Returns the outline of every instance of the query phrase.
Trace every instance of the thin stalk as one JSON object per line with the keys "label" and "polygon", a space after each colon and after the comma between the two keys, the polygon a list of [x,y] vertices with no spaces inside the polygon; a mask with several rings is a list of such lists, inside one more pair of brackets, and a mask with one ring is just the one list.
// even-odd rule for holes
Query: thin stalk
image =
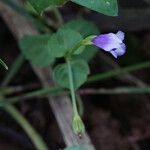
{"label": "thin stalk", "polygon": [[[81,116],[83,116],[84,110],[84,108],[82,100],[80,95],[78,94],[76,94],[77,103],[79,112],[80,117]],[[80,93],[79,90],[78,92]]]}
{"label": "thin stalk", "polygon": [[73,76],[71,66],[70,60],[69,59],[65,60],[67,61],[68,71],[69,82],[70,86],[71,96],[72,101],[73,109],[74,116],[78,115],[78,111],[76,103],[75,91],[74,86]]}
{"label": "thin stalk", "polygon": [[12,79],[16,74],[24,62],[25,60],[22,54],[20,54],[16,59],[14,63],[12,65],[8,73],[4,79],[1,85],[2,86],[7,86]]}
{"label": "thin stalk", "polygon": [[78,94],[83,95],[98,95],[96,94],[101,95],[113,95],[128,94],[150,94],[150,87],[116,87],[118,88],[108,89],[103,88],[97,89],[80,89],[82,90],[78,91]]}
{"label": "thin stalk", "polygon": [[10,105],[6,105],[2,107],[17,121],[28,135],[34,144],[37,150],[48,150],[48,148],[45,143],[36,131],[29,123],[24,117],[14,106]]}
{"label": "thin stalk", "polygon": [[[20,112],[12,105],[7,103],[6,105],[2,105],[2,108],[10,114],[20,125],[28,135],[31,140],[34,144],[37,149],[38,150],[48,150],[48,148],[42,138],[38,134],[35,130],[28,122]],[[2,83],[2,86],[7,86],[9,83],[13,78],[16,74],[22,65],[25,59],[24,58],[22,54],[20,54],[15,61],[10,70],[8,74]],[[31,94],[32,96],[31,92],[29,95]],[[17,98],[16,99],[17,101]]]}
{"label": "thin stalk", "polygon": [[66,91],[62,88],[60,87],[48,87],[50,88],[46,88],[34,91],[24,94],[23,95],[9,98],[6,98],[0,101],[0,106],[6,105],[12,103],[18,102],[21,98],[23,100],[26,99],[30,99],[36,97],[42,96],[46,96],[52,94],[58,94]]}
{"label": "thin stalk", "polygon": [[82,43],[82,41],[78,43],[75,47],[70,50],[65,54],[65,58],[70,58],[75,52],[76,51],[82,46],[83,46]]}
{"label": "thin stalk", "polygon": [[0,95],[4,95],[3,96],[11,94],[15,92],[16,91],[16,87],[6,87],[4,88],[0,88]]}
{"label": "thin stalk", "polygon": [[91,45],[91,39],[95,36],[90,36],[82,40],[78,43],[74,46],[76,47],[74,47],[68,51],[65,55],[65,58],[70,58],[80,47],[84,47],[86,45]]}
{"label": "thin stalk", "polygon": [[142,69],[149,68],[150,66],[150,61],[148,61],[146,62],[141,63],[134,65],[130,66],[119,69],[114,70],[103,73],[102,73],[89,77],[86,83],[88,83],[102,80],[111,78],[117,76],[128,73],[128,72],[135,71]]}
{"label": "thin stalk", "polygon": [[[110,71],[96,75],[89,77],[88,81],[86,83],[94,82],[96,81],[100,81],[104,79],[108,79],[119,75],[125,74],[129,72],[136,71],[142,69],[144,69],[150,67],[150,61],[146,62],[145,62],[130,66],[124,68],[118,69],[111,71]],[[40,92],[39,90],[31,92],[32,93],[28,93],[27,95],[27,99],[28,97],[30,98],[31,95],[32,98],[32,96],[35,97],[35,95],[40,96],[42,94],[43,96],[45,92],[47,95],[46,91],[50,92],[49,93],[49,94],[56,93],[58,92],[53,92],[58,88],[59,92],[62,90],[63,92],[63,89],[59,87],[54,87],[54,88],[51,87],[47,89],[40,89]],[[139,93],[149,93],[149,87],[145,88],[137,88],[134,90],[138,91],[140,90],[143,91]],[[19,99],[23,97],[19,96],[11,99],[10,98],[10,102],[15,102],[19,100]],[[36,94],[39,92],[41,94]],[[30,96],[28,96],[28,94],[30,95]],[[26,98],[26,93],[25,96]],[[1,94],[3,94],[2,92]]]}
{"label": "thin stalk", "polygon": [[[108,89],[101,88],[99,89],[82,89],[78,91],[77,90],[77,94],[84,95],[93,95],[98,94],[111,95],[128,94],[150,94],[150,87],[116,87],[118,88]],[[31,92],[18,96],[10,98],[3,98],[0,102],[0,107],[4,106],[2,105],[7,105],[11,103],[11,104],[19,101],[20,99],[25,100],[32,98],[39,97],[39,96],[43,96],[43,97],[47,96],[51,94],[52,95],[56,95],[64,92],[65,93],[69,93],[62,88],[60,87],[49,87],[47,88],[38,90]],[[82,106],[82,102],[79,98],[78,100],[79,97],[77,97],[77,103],[79,107],[79,112],[82,112],[83,110]]]}

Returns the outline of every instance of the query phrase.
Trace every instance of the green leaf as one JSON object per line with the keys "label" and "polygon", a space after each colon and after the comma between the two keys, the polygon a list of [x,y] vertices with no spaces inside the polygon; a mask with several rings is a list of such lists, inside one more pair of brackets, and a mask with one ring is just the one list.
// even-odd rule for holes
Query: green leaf
{"label": "green leaf", "polygon": [[76,20],[72,20],[67,23],[60,28],[64,29],[68,29],[69,28],[76,31],[80,33],[84,38],[90,35],[94,35],[99,33],[99,32],[96,26],[92,23],[83,19],[78,19]]}
{"label": "green leaf", "polygon": [[0,63],[7,71],[8,69],[8,68],[6,64],[0,59]]}
{"label": "green leaf", "polygon": [[28,0],[29,2],[38,13],[40,13],[45,9],[51,6],[58,6],[63,4],[69,0]]}
{"label": "green leaf", "polygon": [[[83,19],[79,19],[75,20],[72,20],[67,23],[63,26],[62,25],[62,29],[69,29],[69,28],[76,31],[80,33],[84,38],[90,35],[95,35],[99,34],[99,31],[97,27],[92,23]],[[86,60],[84,61],[89,61],[94,57],[97,52],[97,48],[93,46],[86,46],[85,50],[80,54],[78,55],[74,55],[74,58],[80,58]]]}
{"label": "green leaf", "polygon": [[117,0],[71,0],[71,1],[83,6],[84,6],[95,11],[102,13],[106,15],[113,16],[117,16],[118,14],[118,9]]}
{"label": "green leaf", "polygon": [[[66,53],[67,52],[73,48],[77,46],[77,44],[83,40],[83,39],[80,33],[77,32],[70,29],[59,29],[57,33],[53,34],[48,44],[49,45],[49,49],[51,49],[51,53],[53,56],[54,57],[63,57]],[[85,48],[83,47],[82,47],[77,50],[80,51],[81,51]]]}
{"label": "green leaf", "polygon": [[75,55],[74,54],[73,59],[82,59],[88,62],[95,56],[98,50],[98,49],[93,46],[86,46],[85,50],[80,54],[79,55]]}
{"label": "green leaf", "polygon": [[46,66],[54,62],[54,57],[52,57],[51,52],[48,46],[48,42],[51,37],[50,33],[45,35],[30,36],[26,36],[21,39],[19,44],[22,51],[22,52],[26,58],[27,59],[32,63],[36,65],[42,66]]}
{"label": "green leaf", "polygon": [[[79,88],[87,79],[87,77],[90,71],[89,70],[88,64],[85,61],[81,60],[72,60],[71,63],[72,75],[73,73],[74,87],[75,89]],[[70,89],[70,87],[68,75],[68,69],[67,64],[60,64],[62,65],[58,65],[54,68],[53,77],[54,79],[60,86]]]}
{"label": "green leaf", "polygon": [[72,146],[74,147],[70,147],[63,149],[66,150],[89,150],[89,149],[79,146]]}

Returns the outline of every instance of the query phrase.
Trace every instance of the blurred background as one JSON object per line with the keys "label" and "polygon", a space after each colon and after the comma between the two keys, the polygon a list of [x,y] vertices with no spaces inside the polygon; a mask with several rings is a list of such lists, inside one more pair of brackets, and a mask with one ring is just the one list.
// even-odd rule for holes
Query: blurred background
{"label": "blurred background", "polygon": [[[150,80],[150,69],[147,67],[139,70],[135,70],[134,72],[116,76],[85,85],[83,88],[89,89],[95,89],[89,93],[81,90],[84,109],[83,119],[88,133],[93,143],[97,150],[150,150],[150,92],[149,88]],[[125,32],[126,36],[125,42],[127,46],[127,50],[126,54],[117,60],[116,60],[106,53],[101,52],[96,55],[90,63],[91,70],[91,74],[94,74],[136,65],[144,62],[148,62],[150,58],[150,0],[118,0],[119,4],[119,16],[115,17],[109,17],[76,5],[70,2],[66,4],[60,10],[66,23],[71,19],[79,18],[83,18],[94,23],[99,29],[101,33],[114,32],[121,30]],[[58,150],[64,148],[65,144],[54,115],[45,98],[36,97],[27,101],[21,100],[15,104],[20,111],[29,121],[32,125],[42,136],[51,150]],[[0,150],[26,150],[35,149],[29,138],[18,124],[2,109],[0,109]],[[0,17],[0,58],[4,60],[9,67],[12,65],[19,53],[19,49],[17,41],[6,24],[2,17]],[[29,63],[25,61],[20,69],[9,85],[18,89],[19,93],[28,92],[40,88],[41,85],[37,77],[33,71]],[[7,71],[1,67],[0,70],[0,82],[2,83],[7,74]],[[141,91],[137,92],[132,91],[131,87],[138,87],[142,89],[143,93]],[[115,93],[114,89],[122,89],[119,87],[127,87],[121,91],[123,92]],[[49,12],[46,16],[52,16]],[[16,96],[14,91],[13,95],[8,96]]]}

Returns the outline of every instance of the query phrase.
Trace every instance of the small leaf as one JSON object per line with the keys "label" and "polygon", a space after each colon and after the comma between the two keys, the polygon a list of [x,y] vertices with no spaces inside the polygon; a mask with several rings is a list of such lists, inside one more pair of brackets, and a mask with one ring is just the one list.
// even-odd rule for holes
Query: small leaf
{"label": "small leaf", "polygon": [[29,2],[38,13],[42,13],[40,12],[45,11],[43,10],[51,6],[58,6],[63,4],[69,0],[28,0]]}
{"label": "small leaf", "polygon": [[71,0],[71,1],[83,6],[87,7],[88,8],[104,14],[106,15],[113,16],[117,16],[118,12],[118,9],[117,0]]}
{"label": "small leaf", "polygon": [[[81,60],[72,60],[71,63],[72,75],[73,73],[74,87],[75,89],[79,88],[87,79],[87,77],[89,73],[89,69],[88,65],[85,61]],[[54,79],[60,86],[70,89],[70,87],[68,75],[68,68],[67,64],[63,64],[56,66],[54,69],[53,77]]]}
{"label": "small leaf", "polygon": [[8,68],[6,64],[0,59],[0,63],[7,71],[8,69]]}
{"label": "small leaf", "polygon": [[[73,48],[80,42],[83,40],[82,35],[77,32],[70,29],[59,29],[57,33],[53,34],[48,44],[49,45],[49,49],[51,49],[51,54],[53,54],[53,57],[63,57],[66,53],[67,52]],[[81,51],[85,48],[83,47],[82,46],[81,48],[77,50]]]}
{"label": "small leaf", "polygon": [[45,35],[30,36],[26,36],[21,39],[19,45],[20,43],[20,47],[22,51],[22,52],[26,58],[27,59],[32,63],[36,65],[42,66],[46,66],[54,62],[54,58],[53,58],[50,50],[48,46],[48,42],[51,37],[50,33]]}

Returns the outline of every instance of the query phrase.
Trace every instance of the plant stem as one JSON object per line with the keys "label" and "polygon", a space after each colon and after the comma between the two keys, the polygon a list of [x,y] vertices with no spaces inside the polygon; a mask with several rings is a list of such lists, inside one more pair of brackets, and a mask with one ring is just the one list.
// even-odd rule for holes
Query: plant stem
{"label": "plant stem", "polygon": [[90,36],[82,40],[78,43],[74,46],[76,47],[74,47],[65,54],[65,58],[70,58],[80,47],[84,47],[86,45],[91,45],[91,39],[95,36]]}
{"label": "plant stem", "polygon": [[102,73],[89,77],[86,83],[88,83],[102,80],[111,78],[117,76],[128,73],[128,72],[135,71],[146,68],[149,68],[150,66],[150,61],[146,61],[148,62],[144,62],[137,64],[133,65],[118,69],[110,71],[103,73]]}
{"label": "plant stem", "polygon": [[[145,62],[130,66],[124,67],[125,68],[118,69],[111,71],[106,72],[96,75],[90,77],[86,83],[94,82],[96,81],[100,81],[106,79],[107,79],[120,75],[125,74],[129,72],[135,71],[146,68],[150,67],[150,61],[146,62]],[[63,93],[63,89],[60,87],[49,87],[45,89],[42,89],[28,93],[27,93],[22,96],[20,96],[8,99],[8,101],[9,99],[11,103],[12,101],[12,103],[17,101],[21,98],[22,100],[23,96],[25,98],[31,98],[36,96],[45,95],[57,93],[62,91]],[[137,91],[139,91],[140,90],[144,92],[142,93],[148,93],[149,93],[149,87],[139,88],[138,87],[134,89]],[[1,94],[3,95],[3,93],[0,93]],[[141,94],[142,92],[140,92]],[[6,98],[5,100],[7,100]],[[2,101],[1,102],[2,104]]]}
{"label": "plant stem", "polygon": [[2,86],[7,86],[14,76],[15,76],[17,72],[20,68],[24,62],[25,60],[22,54],[20,54],[16,59],[14,63],[12,64],[11,68],[6,76],[3,81],[1,85]]}
{"label": "plant stem", "polygon": [[66,59],[68,68],[68,74],[70,87],[72,102],[73,108],[73,112],[74,116],[78,115],[78,112],[76,102],[75,92],[74,85],[73,76],[71,66],[70,60],[68,59]]}
{"label": "plant stem", "polygon": [[[25,99],[29,99],[35,97],[42,96],[46,96],[50,94],[59,94],[61,91],[61,93],[66,91],[62,88],[60,87],[49,87],[47,88],[46,88],[34,91],[24,94],[23,95],[10,98],[7,98],[0,101],[0,106],[6,105],[12,103],[14,103],[20,100],[20,99],[24,100]],[[0,93],[0,95],[3,95],[3,93]]]}
{"label": "plant stem", "polygon": [[6,105],[2,107],[17,121],[28,135],[34,144],[37,149],[38,150],[48,150],[48,148],[45,143],[35,130],[28,122],[24,117],[14,106],[10,105]]}
{"label": "plant stem", "polygon": [[[110,95],[129,94],[150,94],[150,87],[116,87],[118,88],[108,89],[101,88],[99,89],[90,89],[92,88],[86,89],[82,89],[76,92],[79,94],[82,95],[93,95],[97,94]],[[47,88],[38,90],[31,92],[18,96],[10,98],[3,98],[0,102],[0,107],[2,107],[4,105],[9,105],[7,104],[18,102],[20,99],[25,100],[32,98],[34,98],[40,96],[48,96],[49,94],[54,95],[61,93],[69,93],[62,88],[60,87],[49,87]],[[83,112],[82,107],[82,101],[77,96],[77,103],[79,107],[79,112]],[[81,114],[83,113],[78,113]],[[1,96],[1,92],[0,94]]]}
{"label": "plant stem", "polygon": [[[38,150],[48,150],[48,148],[42,138],[38,134],[35,130],[28,122],[20,112],[12,105],[7,103],[6,105],[2,105],[3,109],[9,113],[20,125],[28,135],[31,140],[34,144],[37,149]],[[25,59],[24,58],[22,54],[20,54],[15,61],[12,66],[11,69],[6,77],[2,83],[3,86],[7,86],[12,79],[16,74],[22,65]],[[31,92],[28,96],[31,94],[32,96]],[[16,99],[17,101],[17,98]]]}
{"label": "plant stem", "polygon": [[100,95],[98,94],[103,95],[114,95],[125,94],[129,94],[127,95],[132,94],[150,94],[150,87],[134,87],[130,86],[132,87],[118,87],[111,89],[102,88],[96,89],[88,88],[90,89],[82,89],[79,91],[77,92],[81,95]]}
{"label": "plant stem", "polygon": [[84,108],[82,100],[80,95],[78,94],[76,94],[77,103],[79,112],[79,114],[82,118],[84,112]]}
{"label": "plant stem", "polygon": [[75,52],[76,51],[82,46],[83,46],[82,43],[82,41],[80,42],[74,47],[65,54],[65,58],[70,58]]}

